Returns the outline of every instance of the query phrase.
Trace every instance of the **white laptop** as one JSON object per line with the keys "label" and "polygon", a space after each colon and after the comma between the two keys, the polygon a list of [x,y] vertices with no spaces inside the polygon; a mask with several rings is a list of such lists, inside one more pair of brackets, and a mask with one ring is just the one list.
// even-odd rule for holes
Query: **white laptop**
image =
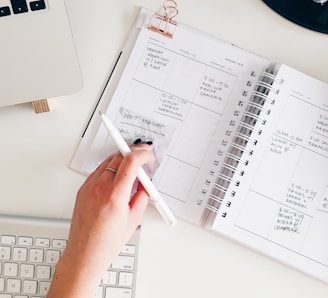
{"label": "white laptop", "polygon": [[82,86],[82,78],[64,0],[0,0],[0,107],[43,99],[47,99],[77,92]]}

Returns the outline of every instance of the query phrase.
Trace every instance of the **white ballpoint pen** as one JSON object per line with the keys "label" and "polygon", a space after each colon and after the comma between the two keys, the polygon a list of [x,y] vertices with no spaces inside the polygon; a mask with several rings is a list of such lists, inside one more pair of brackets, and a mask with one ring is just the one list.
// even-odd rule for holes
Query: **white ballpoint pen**
{"label": "white ballpoint pen", "polygon": [[[154,203],[155,206],[161,215],[166,221],[168,223],[172,225],[176,224],[176,219],[173,214],[164,201],[156,188],[153,184],[148,176],[142,167],[139,167],[137,177],[143,186]],[[100,111],[99,113],[106,128],[108,132],[117,146],[122,155],[124,156],[132,151],[119,132],[108,118]]]}

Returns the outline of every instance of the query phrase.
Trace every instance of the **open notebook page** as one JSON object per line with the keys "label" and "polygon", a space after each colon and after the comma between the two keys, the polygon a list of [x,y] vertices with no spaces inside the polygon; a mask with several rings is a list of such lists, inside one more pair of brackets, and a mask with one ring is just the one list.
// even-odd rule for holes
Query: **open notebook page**
{"label": "open notebook page", "polygon": [[283,84],[276,83],[273,88],[279,88],[279,93],[258,143],[254,148],[254,153],[250,163],[245,170],[245,175],[238,188],[235,188],[236,194],[232,201],[232,206],[226,218],[217,217],[212,228],[267,253],[320,279],[328,282],[328,179],[327,171],[328,167],[328,85],[299,72],[287,66],[282,65],[277,77],[284,80]]}

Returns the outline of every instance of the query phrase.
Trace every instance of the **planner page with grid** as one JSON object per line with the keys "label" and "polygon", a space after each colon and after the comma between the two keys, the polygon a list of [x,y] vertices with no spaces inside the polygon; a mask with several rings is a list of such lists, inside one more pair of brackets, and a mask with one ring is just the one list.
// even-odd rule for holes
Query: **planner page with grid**
{"label": "planner page with grid", "polygon": [[[223,141],[227,142],[231,139],[252,91],[262,72],[269,67],[270,61],[226,42],[179,24],[172,39],[147,29],[152,15],[143,11],[137,25],[140,31],[130,56],[112,98],[106,95],[106,89],[100,103],[110,102],[107,111],[103,111],[123,135],[127,132],[126,123],[127,118],[139,121],[135,126],[140,126],[145,122],[150,123],[145,137],[155,138],[154,127],[166,126],[166,133],[161,132],[161,138],[154,141],[155,146],[163,143],[162,138],[169,140],[168,147],[153,180],[163,198],[177,216],[199,224],[203,211],[206,206],[206,195],[203,187],[208,187],[207,182],[211,165],[219,143]],[[84,136],[78,149],[88,144],[89,150],[84,150],[80,172],[87,173],[93,171],[107,154],[116,148],[108,136],[105,128],[99,124],[94,135]],[[131,111],[135,115],[127,114],[122,118],[121,108]],[[98,117],[96,112],[92,120]],[[173,134],[167,135],[172,130]]]}
{"label": "planner page with grid", "polygon": [[240,164],[236,171],[244,173],[243,177],[235,177],[241,182],[237,185],[232,183],[227,193],[232,195],[229,199],[233,207],[222,206],[221,211],[228,213],[225,218],[217,216],[211,228],[250,246],[283,262],[328,283],[328,177],[327,173],[328,165],[328,85],[282,64],[277,74],[277,78],[271,89],[268,98],[274,99],[274,104],[267,102],[263,108],[271,110],[270,115],[263,116],[262,120],[266,120],[265,124],[259,122],[254,126],[254,131],[262,131],[261,135],[256,135],[257,143],[249,143],[244,152],[253,152],[248,164]]}

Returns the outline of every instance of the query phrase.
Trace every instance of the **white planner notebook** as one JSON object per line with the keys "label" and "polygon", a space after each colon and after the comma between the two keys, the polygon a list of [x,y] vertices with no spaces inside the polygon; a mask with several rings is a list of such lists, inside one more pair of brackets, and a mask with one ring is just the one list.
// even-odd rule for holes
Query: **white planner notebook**
{"label": "white planner notebook", "polygon": [[[71,167],[84,174],[90,173],[109,152],[116,150],[102,125],[97,110],[103,111],[128,138],[138,135],[134,132],[140,130],[140,136],[155,140],[156,151],[160,149],[165,139],[168,143],[168,148],[153,181],[167,203],[176,215],[234,240],[323,281],[328,283],[328,85],[287,66],[274,63],[262,57],[181,24],[177,25],[173,39],[148,29],[152,15],[143,9],[112,75],[104,90],[90,123],[72,160]],[[153,128],[164,128],[155,132]]]}

